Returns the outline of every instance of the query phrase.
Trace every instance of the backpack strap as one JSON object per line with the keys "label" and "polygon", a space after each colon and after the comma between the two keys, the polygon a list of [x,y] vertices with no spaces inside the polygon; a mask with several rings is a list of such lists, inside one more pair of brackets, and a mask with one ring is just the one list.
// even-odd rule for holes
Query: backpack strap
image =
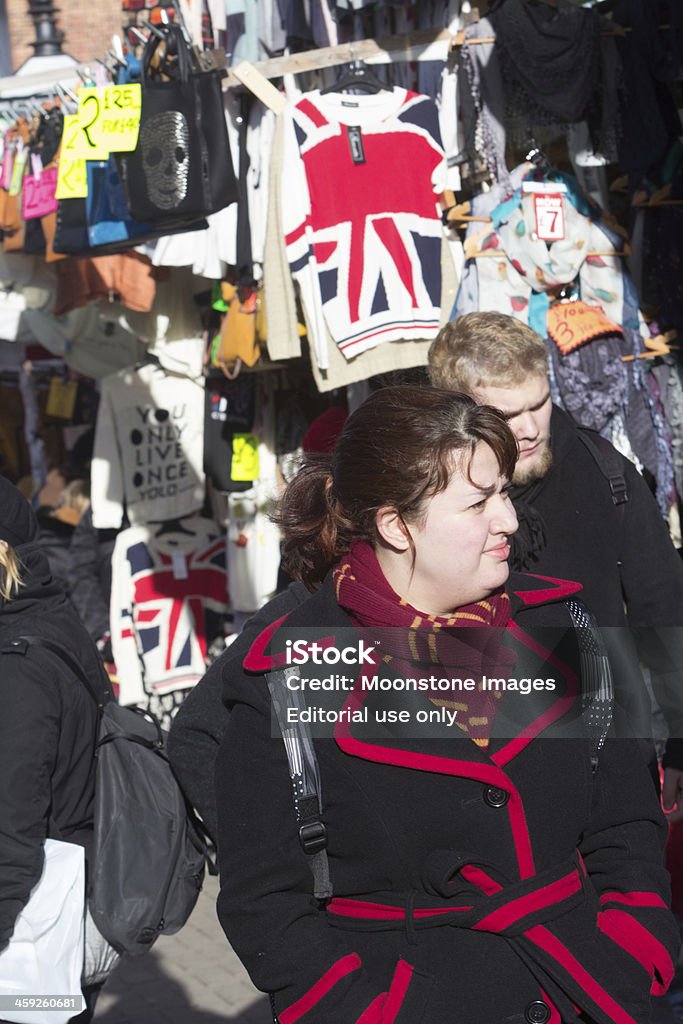
{"label": "backpack strap", "polygon": [[629,501],[628,489],[622,469],[622,464],[619,454],[609,442],[599,434],[577,429],[577,436],[592,456],[596,464],[609,484],[614,505],[618,507],[620,519],[623,519],[624,512],[623,505]]}
{"label": "backpack strap", "polygon": [[295,811],[299,829],[299,840],[303,850],[309,859],[309,865],[313,875],[315,897],[321,900],[329,898],[333,895],[327,853],[327,830],[321,819],[322,815],[321,785],[319,767],[309,726],[302,721],[298,712],[290,721],[289,708],[300,712],[306,708],[305,700],[300,691],[291,690],[287,683],[288,677],[296,672],[295,668],[287,667],[266,675],[273,708],[277,717],[287,756]]}
{"label": "backpack strap", "polygon": [[596,620],[585,604],[579,598],[573,597],[566,602],[578,638],[582,683],[582,714],[588,731],[591,747],[591,764],[593,775],[597,772],[600,752],[604,744],[613,718],[614,702],[614,681],[606,646]]}

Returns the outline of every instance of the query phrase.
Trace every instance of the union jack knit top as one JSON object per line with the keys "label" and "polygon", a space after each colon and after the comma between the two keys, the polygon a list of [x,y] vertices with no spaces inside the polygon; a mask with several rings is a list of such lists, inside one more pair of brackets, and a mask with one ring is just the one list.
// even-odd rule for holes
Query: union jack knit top
{"label": "union jack knit top", "polygon": [[357,95],[308,93],[286,113],[282,191],[282,217],[288,261],[299,288],[321,368],[327,368],[323,340],[326,328],[347,359],[387,341],[432,338],[438,333],[440,313],[442,229],[437,197],[444,190],[446,169],[435,103],[428,97],[399,88],[374,95]]}

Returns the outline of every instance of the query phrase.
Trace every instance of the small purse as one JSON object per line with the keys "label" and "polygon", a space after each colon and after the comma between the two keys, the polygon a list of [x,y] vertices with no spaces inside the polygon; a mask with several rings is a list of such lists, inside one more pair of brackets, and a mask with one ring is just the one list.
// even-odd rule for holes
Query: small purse
{"label": "small purse", "polygon": [[[44,865],[40,880],[34,887],[28,902],[19,915],[9,944],[0,955],[0,993],[3,997],[2,1020],[27,1024],[65,1024],[84,1008],[81,989],[84,953],[85,870],[84,851],[81,846],[48,838],[44,845]],[[41,998],[46,998],[47,1006],[40,1007]],[[18,1005],[8,1007],[10,1000]]]}

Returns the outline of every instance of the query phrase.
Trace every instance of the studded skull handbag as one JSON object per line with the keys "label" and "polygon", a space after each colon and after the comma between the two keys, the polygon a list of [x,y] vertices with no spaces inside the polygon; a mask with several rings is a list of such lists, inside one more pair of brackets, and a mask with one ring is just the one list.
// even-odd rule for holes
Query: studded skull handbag
{"label": "studded skull handbag", "polygon": [[200,70],[177,25],[160,25],[157,35],[152,34],[144,52],[142,63],[142,107],[138,145],[134,152],[120,155],[120,163],[127,204],[132,216],[138,220],[149,222],[185,220],[189,217],[202,217],[215,212],[236,201],[238,189],[230,152],[219,70]]}

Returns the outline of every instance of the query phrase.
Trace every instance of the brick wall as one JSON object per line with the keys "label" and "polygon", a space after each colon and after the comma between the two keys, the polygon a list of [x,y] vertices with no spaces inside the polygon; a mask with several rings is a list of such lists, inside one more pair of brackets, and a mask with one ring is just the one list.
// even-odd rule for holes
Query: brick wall
{"label": "brick wall", "polygon": [[[111,36],[116,33],[120,34],[122,21],[121,0],[55,0],[58,8],[57,21],[58,28],[64,33],[63,51],[81,62],[93,61],[97,57],[103,57],[110,46]],[[35,38],[34,24],[29,14],[27,0],[6,0],[9,35],[11,41],[13,66],[15,70],[34,53],[30,44]]]}

